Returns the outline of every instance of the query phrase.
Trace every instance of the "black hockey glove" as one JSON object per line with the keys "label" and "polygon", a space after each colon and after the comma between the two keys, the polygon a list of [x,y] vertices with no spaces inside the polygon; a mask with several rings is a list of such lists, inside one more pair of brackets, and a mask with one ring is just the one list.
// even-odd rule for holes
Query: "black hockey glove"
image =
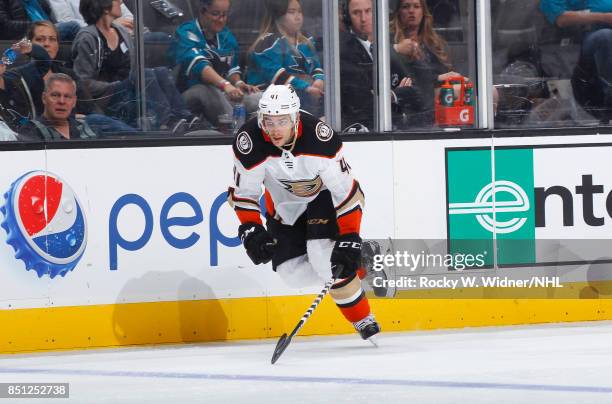
{"label": "black hockey glove", "polygon": [[246,250],[249,257],[255,265],[268,263],[272,258],[277,245],[277,241],[271,237],[267,231],[261,224],[253,223],[246,223],[239,226],[239,236]]}
{"label": "black hockey glove", "polygon": [[342,235],[338,237],[331,255],[331,260],[332,266],[337,265],[342,265],[343,268],[339,278],[346,278],[354,274],[361,264],[361,243],[362,241],[360,237],[357,233],[349,233],[351,234]]}

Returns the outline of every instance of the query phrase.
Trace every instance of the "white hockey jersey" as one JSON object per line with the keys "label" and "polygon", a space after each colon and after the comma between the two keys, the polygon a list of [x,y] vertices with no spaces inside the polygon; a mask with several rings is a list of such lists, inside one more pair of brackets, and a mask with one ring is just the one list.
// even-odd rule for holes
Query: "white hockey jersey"
{"label": "white hockey jersey", "polygon": [[236,135],[233,147],[234,155],[234,184],[229,190],[228,200],[242,223],[252,222],[261,223],[259,200],[265,188],[266,206],[269,214],[285,224],[293,225],[305,211],[308,203],[316,198],[319,192],[326,189],[330,191],[338,220],[339,234],[359,233],[364,197],[358,182],[352,176],[350,167],[345,160],[342,153],[342,142],[329,126],[310,115],[302,113],[298,130],[298,137],[292,151],[282,150],[272,144],[266,134],[258,127],[256,118],[248,121]]}

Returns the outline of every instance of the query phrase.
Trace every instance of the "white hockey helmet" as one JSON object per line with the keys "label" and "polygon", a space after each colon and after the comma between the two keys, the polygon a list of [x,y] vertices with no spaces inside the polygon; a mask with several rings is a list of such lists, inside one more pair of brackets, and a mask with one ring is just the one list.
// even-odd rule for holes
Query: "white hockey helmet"
{"label": "white hockey helmet", "polygon": [[297,126],[298,115],[300,108],[300,100],[293,87],[289,85],[278,85],[270,84],[263,93],[259,101],[258,120],[258,124],[260,128],[263,128],[262,123],[264,115],[270,115],[274,116],[279,115],[290,115],[294,125]]}

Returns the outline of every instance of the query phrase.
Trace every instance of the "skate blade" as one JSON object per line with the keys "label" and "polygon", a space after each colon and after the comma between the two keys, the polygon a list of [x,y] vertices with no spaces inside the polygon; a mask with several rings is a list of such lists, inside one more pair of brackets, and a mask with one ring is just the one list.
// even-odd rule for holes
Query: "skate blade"
{"label": "skate blade", "polygon": [[368,338],[367,337],[367,341],[369,341],[374,347],[378,348],[379,346],[378,341],[376,337],[377,336],[372,336]]}

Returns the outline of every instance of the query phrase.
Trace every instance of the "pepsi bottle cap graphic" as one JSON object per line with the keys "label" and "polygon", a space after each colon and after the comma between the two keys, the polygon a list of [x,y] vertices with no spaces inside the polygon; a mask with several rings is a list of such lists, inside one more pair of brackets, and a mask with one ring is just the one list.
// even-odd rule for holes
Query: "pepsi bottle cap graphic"
{"label": "pepsi bottle cap graphic", "polygon": [[15,258],[20,259],[24,262],[27,270],[33,270],[41,277],[46,274],[53,278],[58,275],[65,276],[67,272],[74,269],[84,252],[87,241],[87,225],[79,200],[71,188],[59,177],[46,171],[32,171],[22,176],[14,182],[4,196],[4,205],[0,207],[0,211],[4,217],[0,225],[8,234],[6,242],[16,251]]}

